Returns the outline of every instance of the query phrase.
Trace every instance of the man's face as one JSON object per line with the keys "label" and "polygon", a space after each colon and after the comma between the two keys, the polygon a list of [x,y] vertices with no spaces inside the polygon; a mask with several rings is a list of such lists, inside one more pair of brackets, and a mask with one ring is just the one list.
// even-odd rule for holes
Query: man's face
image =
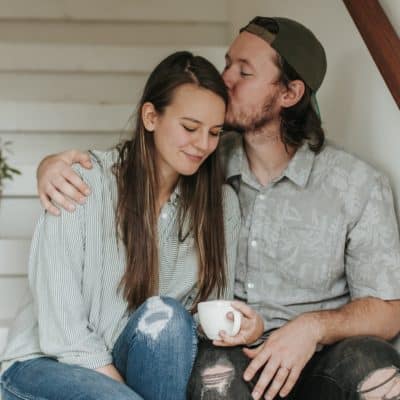
{"label": "man's face", "polygon": [[277,65],[277,53],[267,42],[255,35],[244,31],[233,42],[226,55],[226,65],[222,75],[229,92],[229,102],[225,121],[228,126],[239,131],[253,131],[262,128],[269,122],[279,117],[280,106],[279,99],[282,87],[279,83],[280,71]]}

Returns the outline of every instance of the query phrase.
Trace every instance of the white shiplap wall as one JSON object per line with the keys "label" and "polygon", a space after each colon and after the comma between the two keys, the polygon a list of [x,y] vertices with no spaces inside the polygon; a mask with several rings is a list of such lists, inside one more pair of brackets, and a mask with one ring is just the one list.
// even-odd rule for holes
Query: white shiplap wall
{"label": "white shiplap wall", "polygon": [[188,49],[207,57],[221,68],[229,33],[227,9],[229,0],[170,0],[166,2],[162,0],[34,0],[0,0],[0,139],[12,141],[13,154],[9,156],[10,161],[22,171],[22,175],[6,185],[0,204],[0,354],[5,343],[7,327],[15,314],[20,298],[27,289],[26,271],[30,240],[40,208],[36,193],[35,169],[41,158],[47,154],[70,148],[86,149],[91,148],[105,149],[117,142],[127,129],[130,116],[135,107],[135,102],[151,69],[165,56],[176,50]]}

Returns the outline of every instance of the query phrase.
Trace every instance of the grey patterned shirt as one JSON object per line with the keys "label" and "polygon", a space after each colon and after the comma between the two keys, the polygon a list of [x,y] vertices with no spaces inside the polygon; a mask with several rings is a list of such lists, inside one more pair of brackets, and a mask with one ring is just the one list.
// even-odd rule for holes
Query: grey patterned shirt
{"label": "grey patterned shirt", "polygon": [[[115,212],[117,199],[117,184],[111,168],[115,161],[116,152],[96,153],[93,169],[89,171],[79,167],[75,167],[93,191],[83,206],[78,206],[76,212],[70,213],[63,210],[59,218],[45,213],[40,218],[33,238],[29,263],[29,279],[30,289],[9,333],[8,344],[2,358],[4,370],[13,362],[46,355],[62,362],[93,368],[101,367],[112,362],[111,351],[116,340],[127,322],[126,303],[121,294],[117,289],[125,269],[125,254],[123,245],[116,240]],[[179,202],[179,194],[176,190],[162,209],[158,222],[160,269],[159,294],[176,298],[189,309],[197,292],[197,255],[194,245],[194,239],[189,235],[182,243],[178,239],[177,215]],[[236,258],[237,240],[240,228],[240,212],[236,193],[226,184],[224,190],[224,225],[226,236],[228,285],[225,298],[233,298],[234,268]]]}
{"label": "grey patterned shirt", "polygon": [[305,145],[298,150],[281,176],[266,186],[260,185],[250,170],[242,145],[242,136],[231,133],[224,138],[224,153],[227,158],[227,179],[238,191],[242,214],[242,225],[239,242],[235,289],[236,297],[247,302],[263,315],[266,331],[276,328],[303,312],[336,308],[356,298],[370,296],[386,299],[400,299],[400,253],[399,236],[391,190],[386,178],[364,162],[345,152],[327,144],[317,156]]}

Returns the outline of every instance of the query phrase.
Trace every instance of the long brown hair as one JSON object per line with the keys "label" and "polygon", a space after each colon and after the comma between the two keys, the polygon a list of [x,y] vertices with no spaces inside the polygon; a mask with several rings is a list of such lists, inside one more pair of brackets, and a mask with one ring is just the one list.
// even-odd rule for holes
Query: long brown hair
{"label": "long brown hair", "polygon": [[[158,215],[156,209],[158,194],[158,176],[155,163],[155,146],[153,136],[145,129],[140,112],[144,103],[151,102],[156,110],[161,115],[172,100],[174,92],[181,85],[190,83],[209,90],[218,95],[227,103],[227,92],[223,81],[219,73],[213,65],[205,59],[187,52],[177,52],[164,59],[154,70],[148,79],[138,106],[134,137],[119,146],[119,158],[115,167],[118,188],[117,225],[126,249],[127,261],[125,273],[121,281],[124,296],[128,303],[128,310],[133,310],[149,297],[158,293],[159,273],[159,262],[157,228]],[[202,164],[196,173],[190,176],[181,176],[178,183],[180,187],[179,202],[179,240],[184,241],[189,234],[193,235],[198,257],[198,293],[194,301],[194,309],[198,302],[204,300],[213,292],[220,296],[226,286],[225,263],[226,265],[222,196],[223,177],[217,148]]]}

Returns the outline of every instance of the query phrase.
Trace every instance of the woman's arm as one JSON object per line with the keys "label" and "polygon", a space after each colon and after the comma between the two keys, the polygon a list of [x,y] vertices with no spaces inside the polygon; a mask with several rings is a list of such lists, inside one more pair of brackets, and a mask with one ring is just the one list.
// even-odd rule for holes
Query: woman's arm
{"label": "woman's arm", "polygon": [[[95,369],[112,363],[112,357],[103,340],[95,331],[88,320],[89,310],[88,300],[84,301],[82,292],[85,266],[87,255],[85,250],[86,240],[91,240],[86,233],[87,206],[78,206],[75,213],[69,213],[62,209],[59,219],[45,212],[41,217],[33,238],[29,263],[29,281],[34,299],[34,303],[38,321],[40,344],[42,351],[47,355],[58,359],[59,361]],[[85,280],[92,278],[86,274]]]}

